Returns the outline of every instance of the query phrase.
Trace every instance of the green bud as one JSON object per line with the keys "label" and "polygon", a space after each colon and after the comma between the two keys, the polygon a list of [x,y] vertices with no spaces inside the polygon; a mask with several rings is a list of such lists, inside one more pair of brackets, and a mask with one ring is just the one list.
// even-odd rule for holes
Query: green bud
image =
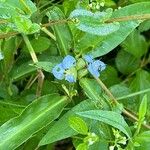
{"label": "green bud", "polygon": [[77,62],[76,68],[78,69],[76,70],[79,70],[85,67],[86,66],[86,62],[81,58],[79,58]]}
{"label": "green bud", "polygon": [[86,75],[87,73],[88,75],[88,70],[86,69],[81,69],[83,70],[79,70],[78,73],[78,79],[80,79]]}

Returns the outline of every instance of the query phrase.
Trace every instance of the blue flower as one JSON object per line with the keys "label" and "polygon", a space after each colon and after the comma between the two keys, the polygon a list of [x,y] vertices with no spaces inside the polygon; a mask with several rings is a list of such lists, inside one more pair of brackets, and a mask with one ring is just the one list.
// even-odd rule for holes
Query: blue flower
{"label": "blue flower", "polygon": [[76,66],[76,62],[75,58],[69,55],[67,55],[63,60],[62,62],[63,66],[64,69],[68,69],[74,66]]}
{"label": "blue flower", "polygon": [[65,80],[69,81],[67,82],[73,82],[71,83],[75,82],[76,82],[76,81],[75,77],[71,74],[69,74],[65,76]]}
{"label": "blue flower", "polygon": [[84,58],[88,64],[88,71],[94,76],[98,78],[100,75],[100,71],[103,71],[106,67],[106,63],[105,65],[102,61],[98,60],[95,60],[91,57],[93,56],[88,55],[85,55]]}
{"label": "blue flower", "polygon": [[62,63],[58,64],[52,69],[52,72],[55,77],[56,78],[60,80],[62,80],[64,77],[64,73],[65,71],[63,67]]}
{"label": "blue flower", "polygon": [[93,57],[90,55],[86,55],[82,58],[84,58],[86,62],[91,63],[93,62]]}
{"label": "blue flower", "polygon": [[76,66],[76,62],[75,58],[69,55],[68,55],[63,59],[62,63],[56,65],[52,70],[52,72],[55,77],[56,78],[60,80],[64,79],[68,81],[69,82],[76,82],[76,69],[74,67]]}

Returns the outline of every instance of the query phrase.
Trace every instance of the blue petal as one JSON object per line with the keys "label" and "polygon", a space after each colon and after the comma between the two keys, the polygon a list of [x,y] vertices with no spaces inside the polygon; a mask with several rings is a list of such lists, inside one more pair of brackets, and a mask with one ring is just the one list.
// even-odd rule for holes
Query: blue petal
{"label": "blue petal", "polygon": [[75,77],[73,75],[69,74],[67,76],[66,74],[65,80],[67,80],[69,82],[76,82]]}
{"label": "blue petal", "polygon": [[56,78],[60,80],[62,80],[64,77],[64,72],[65,70],[63,68],[62,63],[58,64],[52,69],[52,72],[55,77]]}
{"label": "blue petal", "polygon": [[100,70],[98,71],[102,71],[106,68],[106,64],[105,64],[101,61],[99,60],[97,60],[93,62],[93,66],[94,68]]}
{"label": "blue petal", "polygon": [[90,55],[85,55],[83,58],[87,61],[85,62],[92,63],[93,61],[93,57]]}
{"label": "blue petal", "polygon": [[98,78],[100,75],[98,68],[96,68],[94,63],[90,63],[88,66],[88,69],[90,73],[94,76]]}
{"label": "blue petal", "polygon": [[74,57],[69,55],[67,55],[63,60],[62,62],[63,66],[64,69],[68,69],[76,65],[76,61]]}
{"label": "blue petal", "polygon": [[105,70],[106,66],[106,64],[101,61],[100,62],[100,66],[99,70],[101,71]]}

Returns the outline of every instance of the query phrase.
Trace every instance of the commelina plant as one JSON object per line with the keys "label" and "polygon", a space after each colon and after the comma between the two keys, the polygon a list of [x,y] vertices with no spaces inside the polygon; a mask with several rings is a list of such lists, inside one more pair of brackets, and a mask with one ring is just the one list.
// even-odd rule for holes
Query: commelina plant
{"label": "commelina plant", "polygon": [[0,0],[0,126],[0,150],[19,150],[23,149],[34,150],[50,150],[57,149],[57,146],[62,144],[61,149],[93,150],[149,150],[150,144],[150,110],[149,106],[150,102],[150,55],[149,51],[150,45],[150,2],[146,0],[63,0],[53,1],[55,0]]}

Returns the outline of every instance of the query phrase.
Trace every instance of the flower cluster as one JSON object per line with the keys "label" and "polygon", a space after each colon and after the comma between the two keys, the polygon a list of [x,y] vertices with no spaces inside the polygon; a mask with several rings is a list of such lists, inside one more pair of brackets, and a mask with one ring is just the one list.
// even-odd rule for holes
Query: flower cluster
{"label": "flower cluster", "polygon": [[69,82],[76,82],[76,72],[75,65],[76,67],[76,62],[75,58],[69,55],[68,55],[63,59],[62,63],[56,65],[52,70],[52,72],[55,77],[56,78],[60,80],[64,79],[68,81]]}
{"label": "flower cluster", "polygon": [[[76,61],[74,57],[69,55],[67,55],[60,64],[57,64],[52,70],[52,72],[55,77],[56,78],[60,80],[63,80],[64,79],[69,82],[76,82],[77,75],[77,71],[79,68],[82,69],[86,64],[84,64],[84,66],[78,62],[79,63],[76,63]],[[88,66],[87,68],[88,70],[93,76],[98,78],[100,75],[100,71],[103,71],[106,67],[106,66],[102,61],[98,60],[94,60],[92,56],[90,55],[86,55],[83,57],[87,64]],[[80,64],[81,66],[81,68],[77,65],[78,64]],[[86,63],[84,61],[82,62]]]}
{"label": "flower cluster", "polygon": [[85,55],[84,58],[85,60],[88,64],[88,71],[94,76],[98,78],[100,75],[100,71],[103,71],[106,67],[106,63],[105,65],[102,61],[98,60],[94,60],[92,56],[90,55]]}

